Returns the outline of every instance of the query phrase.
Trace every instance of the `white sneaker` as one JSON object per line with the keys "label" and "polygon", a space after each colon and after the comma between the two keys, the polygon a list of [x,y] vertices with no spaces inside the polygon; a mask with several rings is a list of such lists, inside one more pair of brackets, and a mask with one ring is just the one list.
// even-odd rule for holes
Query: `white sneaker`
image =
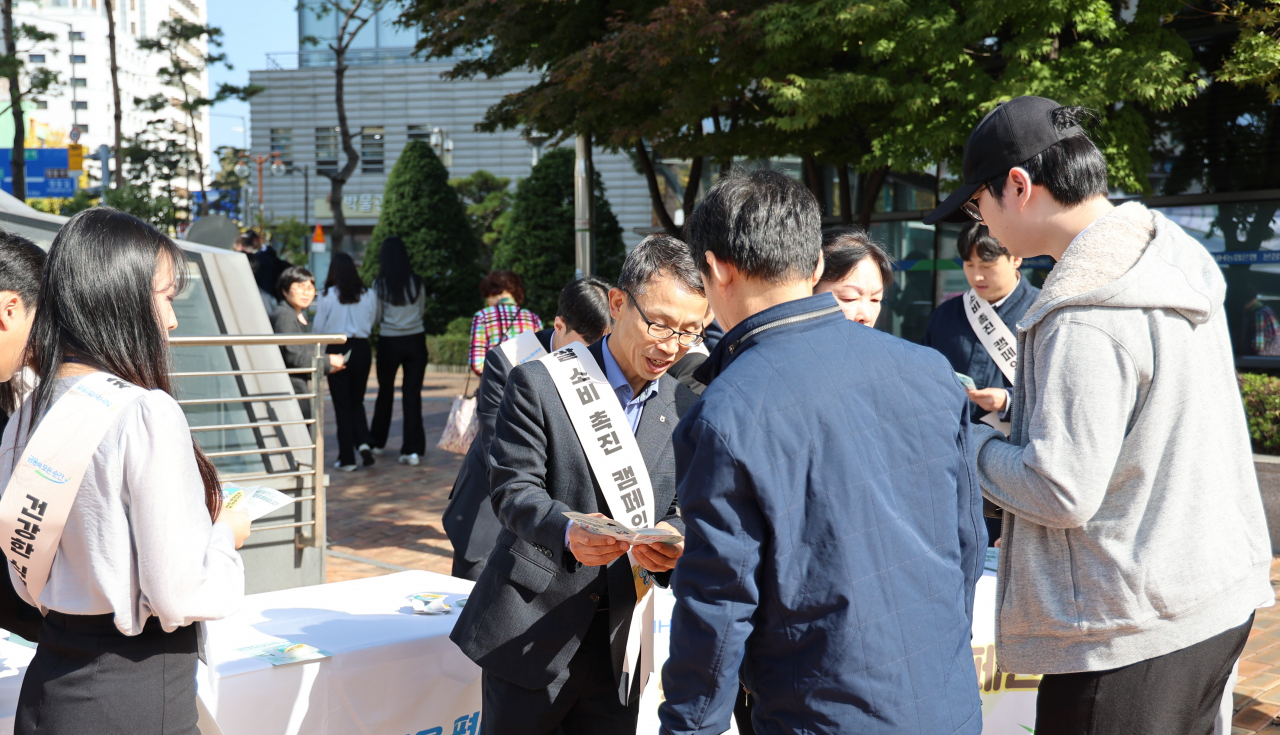
{"label": "white sneaker", "polygon": [[399,456],[399,462],[402,464],[407,464],[411,466],[418,466],[420,462],[419,454],[413,453],[406,455],[403,454]]}
{"label": "white sneaker", "polygon": [[370,451],[373,455],[378,456],[384,456],[386,452],[383,447],[372,447]]}
{"label": "white sneaker", "polygon": [[367,444],[361,444],[357,450],[361,456],[363,465],[367,467],[373,465],[376,461],[372,448]]}
{"label": "white sneaker", "polygon": [[335,462],[334,467],[340,471],[345,472],[354,472],[359,467],[355,464],[343,465],[339,462]]}

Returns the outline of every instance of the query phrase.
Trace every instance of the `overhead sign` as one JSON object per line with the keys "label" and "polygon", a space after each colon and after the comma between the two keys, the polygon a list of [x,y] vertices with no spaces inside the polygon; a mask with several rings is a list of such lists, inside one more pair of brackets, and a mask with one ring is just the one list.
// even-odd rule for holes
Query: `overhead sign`
{"label": "overhead sign", "polygon": [[[344,217],[351,218],[366,218],[375,219],[379,217],[382,211],[383,193],[370,193],[344,194],[342,204],[342,212]],[[327,197],[315,199],[313,203],[313,215],[318,218],[331,218],[333,214]]]}
{"label": "overhead sign", "polygon": [[[68,148],[36,148],[24,150],[27,198],[69,198],[75,195],[77,188],[77,178],[72,178]],[[0,149],[0,172],[3,176],[0,186],[5,192],[13,194],[13,182],[11,162],[12,148]]]}
{"label": "overhead sign", "polygon": [[83,162],[85,151],[85,147],[76,144],[72,144],[67,147],[69,161],[68,168],[72,171],[83,171]]}

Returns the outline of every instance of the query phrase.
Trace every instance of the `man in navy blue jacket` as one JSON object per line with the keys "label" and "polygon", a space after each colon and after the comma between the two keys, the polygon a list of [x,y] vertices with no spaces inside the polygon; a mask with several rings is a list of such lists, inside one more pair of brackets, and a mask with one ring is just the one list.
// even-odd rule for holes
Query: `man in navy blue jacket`
{"label": "man in navy blue jacket", "polygon": [[677,486],[687,530],[686,549],[672,580],[676,599],[669,659],[663,671],[662,733],[722,733],[728,728],[740,670],[755,703],[753,723],[756,733],[973,734],[981,732],[981,707],[970,645],[973,598],[986,543],[978,484],[969,446],[968,401],[950,367],[938,353],[847,320],[831,294],[811,295],[821,269],[820,206],[802,185],[776,171],[735,172],[712,188],[686,224],[686,239],[702,269],[708,300],[727,333],[698,372],[708,389],[680,422],[673,437]]}

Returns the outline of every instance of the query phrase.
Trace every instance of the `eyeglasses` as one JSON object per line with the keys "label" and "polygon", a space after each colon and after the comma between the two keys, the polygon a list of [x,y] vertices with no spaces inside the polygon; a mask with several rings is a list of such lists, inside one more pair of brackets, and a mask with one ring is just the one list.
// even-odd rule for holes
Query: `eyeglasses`
{"label": "eyeglasses", "polygon": [[649,320],[630,291],[626,289],[622,289],[634,305],[642,320],[646,323],[648,335],[660,341],[666,341],[675,336],[680,346],[687,347],[693,347],[702,343],[706,336],[701,332],[681,332],[664,325]]}
{"label": "eyeglasses", "polygon": [[983,222],[983,217],[977,203],[977,198],[986,187],[984,184],[975,194],[973,198],[963,204],[961,208],[966,215],[978,222]]}

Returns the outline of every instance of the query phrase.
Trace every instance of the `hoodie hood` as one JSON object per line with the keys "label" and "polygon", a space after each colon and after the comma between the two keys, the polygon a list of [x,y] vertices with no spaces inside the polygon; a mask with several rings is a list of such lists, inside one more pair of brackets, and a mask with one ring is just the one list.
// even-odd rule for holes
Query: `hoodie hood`
{"label": "hoodie hood", "polygon": [[1162,215],[1135,201],[1120,206],[1096,221],[1073,241],[1044,283],[1041,293],[1018,325],[1020,331],[1028,330],[1054,310],[1069,306],[1087,306],[1171,310],[1196,324],[1205,323],[1223,307],[1226,287],[1220,268],[1203,246]]}

